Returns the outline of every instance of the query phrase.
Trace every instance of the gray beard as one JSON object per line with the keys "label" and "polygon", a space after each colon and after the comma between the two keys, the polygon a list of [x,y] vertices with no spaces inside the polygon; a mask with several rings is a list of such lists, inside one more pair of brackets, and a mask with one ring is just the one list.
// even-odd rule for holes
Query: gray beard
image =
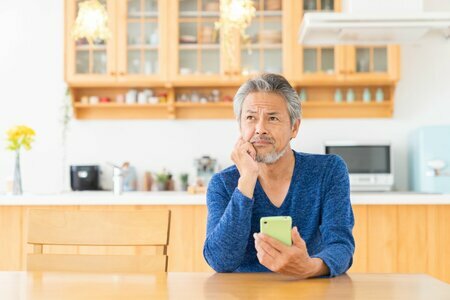
{"label": "gray beard", "polygon": [[274,150],[269,153],[261,155],[256,154],[256,160],[258,163],[273,164],[279,160],[286,152],[286,151],[289,147],[289,143],[284,149],[279,152],[277,152]]}

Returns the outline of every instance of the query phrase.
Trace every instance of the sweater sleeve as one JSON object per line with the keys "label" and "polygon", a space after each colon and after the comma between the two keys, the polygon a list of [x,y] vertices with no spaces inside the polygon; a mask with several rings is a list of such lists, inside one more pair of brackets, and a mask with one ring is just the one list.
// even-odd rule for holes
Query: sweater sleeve
{"label": "sweater sleeve", "polygon": [[208,264],[217,272],[232,272],[238,268],[244,258],[251,229],[251,218],[252,214],[253,200],[243,195],[236,186],[230,198],[224,183],[219,174],[215,174],[210,181],[207,192],[207,205],[208,211],[206,239],[203,250],[203,254]]}
{"label": "sweater sleeve", "polygon": [[324,195],[322,207],[320,231],[323,245],[322,250],[318,253],[311,256],[321,258],[328,267],[330,271],[329,277],[333,277],[341,274],[347,271],[352,265],[355,246],[352,230],[354,223],[354,218],[350,200],[349,177],[345,162],[338,156],[333,155],[330,161],[328,174],[324,180],[325,185],[323,191]]}

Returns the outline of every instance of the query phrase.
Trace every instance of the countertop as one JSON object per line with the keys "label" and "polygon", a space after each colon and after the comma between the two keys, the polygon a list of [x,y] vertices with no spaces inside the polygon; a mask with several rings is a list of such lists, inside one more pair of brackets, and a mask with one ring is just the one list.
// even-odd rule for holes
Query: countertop
{"label": "countertop", "polygon": [[[206,194],[190,194],[186,192],[127,192],[121,195],[115,195],[111,192],[105,191],[91,192],[93,191],[85,192],[73,192],[54,194],[25,194],[18,196],[4,194],[0,194],[0,206],[31,206],[35,205],[39,206],[48,205],[206,205]],[[450,205],[450,194],[434,194],[407,192],[353,192],[351,195],[351,201],[353,205]]]}
{"label": "countertop", "polygon": [[88,297],[94,299],[190,299],[245,299],[249,298],[262,299],[303,299],[307,298],[326,299],[447,299],[450,292],[449,285],[428,275],[420,274],[346,274],[332,278],[318,278],[306,280],[297,280],[291,277],[273,273],[213,273],[191,272],[155,272],[142,274],[122,273],[113,274],[101,273],[61,272],[0,272],[0,299],[82,299]]}

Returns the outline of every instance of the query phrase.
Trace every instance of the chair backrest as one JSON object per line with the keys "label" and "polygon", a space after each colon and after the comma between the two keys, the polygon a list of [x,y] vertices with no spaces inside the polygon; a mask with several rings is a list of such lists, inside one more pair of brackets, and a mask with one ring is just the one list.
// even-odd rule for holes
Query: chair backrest
{"label": "chair backrest", "polygon": [[[27,242],[33,245],[33,253],[27,255],[27,269],[31,271],[68,271],[91,272],[122,272],[141,273],[159,271],[167,271],[168,258],[167,253],[167,246],[169,241],[170,221],[170,210],[164,209],[133,211],[67,211],[44,209],[29,209],[28,233]],[[45,245],[96,246],[156,246],[156,255],[92,255],[44,253]]]}

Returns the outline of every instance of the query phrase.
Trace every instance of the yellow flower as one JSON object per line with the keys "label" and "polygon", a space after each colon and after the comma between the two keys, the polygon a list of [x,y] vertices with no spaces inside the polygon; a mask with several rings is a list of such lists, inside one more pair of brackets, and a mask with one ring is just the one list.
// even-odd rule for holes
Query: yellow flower
{"label": "yellow flower", "polygon": [[7,143],[8,141],[7,150],[18,151],[23,147],[27,150],[31,150],[31,144],[34,140],[33,138],[35,135],[35,131],[31,128],[24,125],[19,125],[14,127],[7,131]]}

